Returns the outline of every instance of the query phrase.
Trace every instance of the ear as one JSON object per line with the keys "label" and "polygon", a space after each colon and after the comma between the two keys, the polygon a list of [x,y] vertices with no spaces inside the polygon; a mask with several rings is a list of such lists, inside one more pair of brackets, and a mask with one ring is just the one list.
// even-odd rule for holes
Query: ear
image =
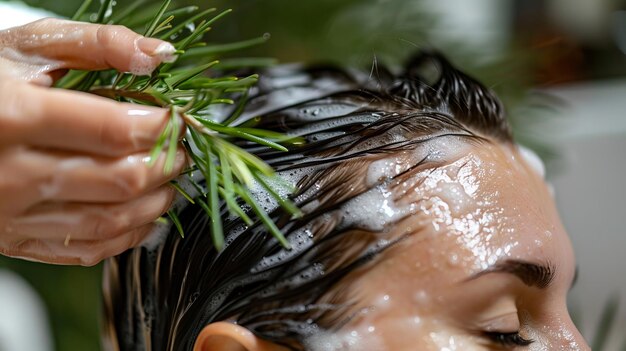
{"label": "ear", "polygon": [[224,322],[216,322],[208,325],[201,331],[194,345],[194,351],[283,351],[288,349],[267,341],[260,339],[247,329],[241,326],[232,323]]}

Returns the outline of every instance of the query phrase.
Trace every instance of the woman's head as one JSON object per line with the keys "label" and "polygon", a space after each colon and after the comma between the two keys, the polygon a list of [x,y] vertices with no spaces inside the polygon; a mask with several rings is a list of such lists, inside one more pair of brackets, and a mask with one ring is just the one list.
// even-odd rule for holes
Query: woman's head
{"label": "woman's head", "polygon": [[155,248],[137,248],[106,263],[105,302],[107,320],[105,340],[113,349],[196,350],[481,350],[522,348],[575,350],[587,348],[567,315],[565,297],[575,275],[572,250],[540,173],[512,140],[500,103],[492,92],[454,68],[440,55],[423,53],[411,61],[402,75],[385,74],[372,81],[360,74],[328,69],[303,70],[281,69],[269,73],[243,116],[243,121],[258,121],[256,126],[304,137],[308,142],[282,153],[244,143],[240,144],[276,168],[283,177],[297,185],[292,197],[305,214],[294,220],[259,190],[252,189],[290,241],[292,250],[283,249],[260,224],[249,227],[233,217],[224,219],[228,242],[220,253],[211,248],[210,220],[200,208],[189,204],[179,216],[188,237],[181,239],[174,230]]}

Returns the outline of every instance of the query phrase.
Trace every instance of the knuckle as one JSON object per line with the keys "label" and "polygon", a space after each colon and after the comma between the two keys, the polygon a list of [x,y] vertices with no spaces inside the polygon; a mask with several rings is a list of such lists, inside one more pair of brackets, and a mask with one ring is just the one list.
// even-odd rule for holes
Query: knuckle
{"label": "knuckle", "polygon": [[[148,172],[145,165],[141,162],[136,162],[133,166],[127,168],[118,179],[119,189],[120,187],[121,196],[126,200],[130,200],[136,198],[141,195],[146,191],[148,184]],[[128,158],[131,159],[135,158],[135,155]]]}
{"label": "knuckle", "polygon": [[106,47],[108,46],[115,45],[119,37],[124,34],[130,31],[127,27],[119,25],[99,25],[96,31],[96,39],[99,44]]}
{"label": "knuckle", "polygon": [[148,234],[151,233],[147,230],[145,230],[145,231],[137,233],[131,237],[129,241],[126,249],[128,249],[136,247],[140,245]]}
{"label": "knuckle", "polygon": [[105,237],[106,235],[109,231],[109,226],[107,222],[108,221],[104,221],[100,218],[98,218],[93,220],[93,238],[98,238]]}
{"label": "knuckle", "polygon": [[101,251],[97,249],[94,249],[84,254],[80,257],[80,265],[83,266],[89,267],[94,266],[101,262],[105,257]]}
{"label": "knuckle", "polygon": [[43,18],[23,25],[23,26],[17,28],[20,32],[20,34],[25,35],[29,35],[44,29],[50,29],[50,27],[55,26],[59,24],[60,20],[50,17],[46,17],[48,18]]}
{"label": "knuckle", "polygon": [[102,216],[97,216],[99,217],[93,220],[94,225],[93,229],[94,239],[99,240],[104,240],[113,238],[119,236],[123,231],[125,227],[122,221],[118,220],[117,218],[113,219],[109,218],[105,218]]}
{"label": "knuckle", "polygon": [[34,25],[37,25],[42,27],[44,29],[48,29],[52,26],[57,26],[62,25],[68,23],[68,22],[63,20],[51,17],[46,17],[31,23]]}
{"label": "knuckle", "polygon": [[[15,243],[13,239],[4,238],[4,239],[0,241],[0,255],[11,256],[11,255],[14,251]],[[5,234],[7,233],[2,233]]]}
{"label": "knuckle", "polygon": [[23,118],[30,113],[27,112],[33,110],[33,96],[23,91],[21,84],[7,80],[4,81],[0,82],[0,102],[2,106],[2,109],[0,113],[0,123],[2,124],[0,130],[9,131],[14,130],[22,122],[29,119],[34,116],[26,116],[30,118]]}
{"label": "knuckle", "polygon": [[117,155],[125,155],[130,153],[134,150],[134,145],[132,140],[129,136],[128,132],[123,124],[118,124],[107,122],[100,125],[99,141],[102,145],[106,145],[108,148],[110,153]]}
{"label": "knuckle", "polygon": [[45,26],[58,25],[63,24],[65,21],[55,18],[51,17],[47,17],[38,20],[31,23],[31,25],[36,25]]}
{"label": "knuckle", "polygon": [[176,192],[173,188],[169,188],[168,187],[166,196],[157,216],[157,217],[163,214],[169,210],[172,203],[176,194]]}
{"label": "knuckle", "polygon": [[9,239],[4,240],[0,245],[0,254],[11,257],[26,257],[28,256],[27,252],[28,248],[33,246],[36,240],[30,239],[26,239],[13,237]]}

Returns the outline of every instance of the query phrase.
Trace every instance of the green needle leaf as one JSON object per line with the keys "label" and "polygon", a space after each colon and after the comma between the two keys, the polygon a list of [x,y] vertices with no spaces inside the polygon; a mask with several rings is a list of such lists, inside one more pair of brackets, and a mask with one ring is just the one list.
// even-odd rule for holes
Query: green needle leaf
{"label": "green needle leaf", "polygon": [[178,138],[180,134],[180,127],[176,112],[174,107],[170,107],[170,117],[169,124],[171,124],[171,133],[169,139],[168,150],[165,164],[164,169],[165,174],[168,175],[173,171],[173,167],[176,159],[177,150],[178,146]]}
{"label": "green needle leaf", "polygon": [[253,184],[254,178],[252,174],[244,162],[238,158],[234,157],[230,157],[230,161],[232,165],[236,172],[234,173],[241,183],[245,184],[246,186],[250,186]]}
{"label": "green needle leaf", "polygon": [[[288,150],[284,145],[301,142],[301,138],[250,127],[255,124],[231,125],[244,111],[250,87],[257,83],[259,75],[253,74],[246,77],[218,76],[210,70],[216,66],[228,67],[214,59],[216,55],[260,44],[268,40],[267,36],[231,43],[207,45],[202,38],[212,25],[232,10],[226,10],[213,16],[214,8],[201,11],[195,5],[169,10],[172,0],[164,0],[159,5],[145,0],[134,1],[122,7],[121,11],[113,11],[113,0],[103,0],[96,15],[90,15],[99,23],[120,24],[132,28],[144,27],[146,36],[174,40],[180,59],[173,63],[161,64],[148,78],[111,70],[97,71],[71,71],[57,83],[56,87],[84,91],[122,102],[161,107],[169,109],[169,118],[151,150],[149,164],[153,167],[164,153],[163,171],[167,174],[173,173],[181,130],[180,119],[186,124],[187,133],[182,138],[183,147],[195,165],[183,172],[199,195],[193,198],[174,180],[170,184],[191,203],[199,205],[210,220],[210,235],[215,248],[220,251],[225,245],[222,215],[228,213],[239,218],[249,226],[256,222],[264,227],[285,247],[289,247],[288,242],[270,217],[246,189],[256,181],[290,214],[299,215],[300,211],[291,200],[278,196],[293,189],[277,176],[272,168],[260,158],[237,145],[237,140],[282,151]],[[274,60],[263,58],[228,59],[232,67],[273,65]],[[223,123],[215,123],[212,106],[217,104],[234,104],[233,110]],[[183,225],[174,210],[166,215],[183,237]],[[85,18],[92,0],[85,0],[75,15],[75,19]],[[191,172],[199,172],[205,179],[204,185],[194,182]]]}
{"label": "green needle leaf", "polygon": [[224,243],[224,238],[220,213],[218,188],[217,181],[218,183],[217,169],[213,160],[208,160],[208,168],[209,172],[208,187],[209,204],[212,214],[211,218],[212,230],[211,232],[214,246],[218,251],[222,250]]}
{"label": "green needle leaf", "polygon": [[207,198],[205,197],[201,198],[196,199],[196,201],[205,212],[208,216],[210,219],[212,215],[212,212],[205,200]]}
{"label": "green needle leaf", "polygon": [[177,44],[177,49],[186,50],[189,46],[192,43],[202,35],[203,35],[210,26],[213,23],[232,11],[230,9],[222,12],[214,17],[210,20],[202,22],[193,32],[178,45]]}
{"label": "green needle leaf", "polygon": [[195,203],[192,197],[179,185],[177,181],[173,180],[170,183],[170,185],[174,188],[184,197],[192,204],[196,204]]}
{"label": "green needle leaf", "polygon": [[81,84],[81,83],[87,76],[91,72],[74,70],[68,73],[55,84],[56,87],[66,89],[74,89]]}
{"label": "green needle leaf", "polygon": [[231,196],[234,192],[234,188],[231,167],[227,156],[222,150],[218,148],[214,148],[217,153],[219,157],[222,177],[222,181],[225,192]]}
{"label": "green needle leaf", "polygon": [[257,180],[278,202],[280,206],[290,213],[296,217],[301,217],[302,213],[300,209],[291,201],[285,198],[280,196],[276,191],[267,181],[263,175],[258,174],[254,174]]}
{"label": "green needle leaf", "polygon": [[167,212],[168,216],[175,226],[180,235],[184,238],[184,231],[181,223],[177,214],[172,210],[168,211]]}
{"label": "green needle leaf", "polygon": [[227,204],[227,205],[231,211],[245,222],[249,226],[253,225],[253,221],[241,208],[236,202],[233,194],[228,194],[223,188],[219,188],[220,194]]}
{"label": "green needle leaf", "polygon": [[252,197],[246,189],[239,188],[238,194],[242,197],[247,204],[250,205],[252,209],[257,215],[261,221],[274,237],[279,241],[281,245],[287,249],[292,249],[289,243],[280,230],[268,215],[263,209]]}
{"label": "green needle leaf", "polygon": [[250,90],[246,89],[245,90],[242,94],[242,95],[239,99],[239,103],[235,109],[227,119],[222,123],[223,125],[227,126],[239,118],[243,112],[245,108],[248,99],[249,91]]}
{"label": "green needle leaf", "polygon": [[157,26],[158,27],[154,30],[153,35],[157,35],[157,34],[169,29],[173,27],[172,26],[170,23],[174,18],[174,16],[169,16]]}
{"label": "green needle leaf", "polygon": [[73,16],[72,15],[71,20],[76,21],[80,20],[82,18],[86,11],[90,6],[92,2],[92,0],[85,0],[80,6]]}
{"label": "green needle leaf", "polygon": [[231,70],[245,68],[259,68],[268,67],[276,65],[278,61],[276,59],[272,58],[258,57],[260,58],[237,58],[223,59],[217,67],[222,70]]}
{"label": "green needle leaf", "polygon": [[212,66],[216,65],[220,61],[214,61],[209,63],[196,67],[189,69],[183,70],[172,74],[172,77],[167,79],[166,80],[173,90],[179,85],[184,82],[202,73]]}
{"label": "green needle leaf", "polygon": [[111,9],[112,4],[112,0],[104,0],[102,2],[96,18],[95,23],[104,23],[105,17],[107,16],[107,12]]}
{"label": "green needle leaf", "polygon": [[153,35],[156,28],[163,15],[171,3],[171,0],[165,0],[154,17],[147,29],[144,35],[144,36],[149,37]]}
{"label": "green needle leaf", "polygon": [[170,223],[165,217],[160,217],[155,220],[155,223],[165,224],[166,225]]}
{"label": "green needle leaf", "polygon": [[143,6],[146,2],[146,0],[137,0],[139,1],[134,1],[132,2],[121,11],[113,16],[112,17],[110,21],[107,23],[111,24],[114,24],[119,23],[126,19],[127,18],[132,14],[139,8]]}
{"label": "green needle leaf", "polygon": [[150,167],[154,165],[158,159],[161,152],[163,150],[164,144],[170,132],[171,128],[171,124],[169,122],[166,126],[164,131],[160,135],[150,153],[150,158],[148,162],[148,166],[150,166]]}
{"label": "green needle leaf", "polygon": [[198,6],[192,5],[190,6],[182,7],[177,9],[171,10],[165,13],[164,16],[168,17],[171,16],[176,17],[185,15],[190,14],[198,10],[199,8]]}
{"label": "green needle leaf", "polygon": [[232,43],[211,45],[199,48],[194,48],[187,51],[185,55],[185,59],[196,59],[214,56],[217,54],[245,49],[253,46],[263,44],[269,40],[269,35],[264,35],[264,36],[247,40]]}
{"label": "green needle leaf", "polygon": [[211,8],[201,12],[185,21],[175,26],[170,30],[159,37],[162,39],[167,40],[185,28],[190,24],[192,24],[196,21],[207,16],[209,14],[217,10],[215,8]]}

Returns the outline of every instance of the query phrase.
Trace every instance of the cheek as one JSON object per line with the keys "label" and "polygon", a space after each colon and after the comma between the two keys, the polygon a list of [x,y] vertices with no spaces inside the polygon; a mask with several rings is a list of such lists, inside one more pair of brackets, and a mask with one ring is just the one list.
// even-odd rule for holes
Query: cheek
{"label": "cheek", "polygon": [[548,325],[541,328],[537,331],[530,333],[530,337],[535,341],[528,350],[530,351],[541,351],[545,350],[564,351],[587,351],[589,348],[577,329],[573,325],[568,317],[567,320],[560,320],[555,324]]}
{"label": "cheek", "polygon": [[441,327],[435,331],[428,332],[428,337],[424,339],[425,350],[432,351],[452,350],[465,351],[481,351],[486,349],[479,345],[473,337],[467,336],[462,336],[457,332]]}
{"label": "cheek", "polygon": [[419,350],[428,351],[481,351],[485,349],[475,337],[463,334],[444,323],[437,320],[423,319],[416,317],[399,317],[387,316],[372,322],[362,321],[352,328],[346,328],[346,331],[332,336],[335,342],[342,339],[341,345],[351,345],[344,349],[338,348],[333,350],[367,351],[374,350],[414,351],[419,344]]}
{"label": "cheek", "polygon": [[419,344],[419,350],[450,350],[484,350],[473,336],[469,336],[466,332],[451,326],[457,324],[447,319],[449,306],[444,298],[445,292],[450,290],[451,275],[463,275],[454,269],[443,267],[436,269],[428,268],[424,260],[430,257],[436,257],[440,250],[435,253],[427,249],[428,245],[420,245],[419,253],[408,250],[399,250],[390,258],[378,264],[376,269],[370,272],[353,284],[354,290],[362,292],[357,296],[353,296],[360,302],[360,314],[339,333],[325,336],[325,340],[332,340],[333,345],[350,345],[350,348],[328,348],[328,350],[341,350],[360,351],[379,350],[414,351]]}

